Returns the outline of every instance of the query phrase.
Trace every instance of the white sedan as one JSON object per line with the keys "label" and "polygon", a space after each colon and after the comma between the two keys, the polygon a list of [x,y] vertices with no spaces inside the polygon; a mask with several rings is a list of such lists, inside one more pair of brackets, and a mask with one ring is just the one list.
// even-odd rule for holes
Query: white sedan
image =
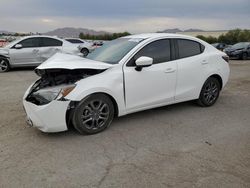
{"label": "white sedan", "polygon": [[95,46],[92,44],[88,42],[78,38],[65,38],[65,40],[73,44],[76,44],[80,51],[83,55],[83,57],[85,57],[90,53],[95,50]]}
{"label": "white sedan", "polygon": [[24,107],[27,114],[28,123],[44,132],[56,132],[68,130],[68,126],[73,125],[80,133],[91,134],[97,133],[107,128],[111,123],[114,117],[124,115],[135,112],[190,100],[197,100],[198,104],[205,107],[212,106],[217,100],[222,89],[226,84],[228,80],[229,74],[228,56],[205,42],[196,38],[188,36],[172,34],[158,34],[146,34],[134,35],[120,38],[107,43],[103,47],[98,49],[85,58],[64,54],[57,54],[38,67],[35,71],[41,78],[29,87],[24,96],[23,101]]}

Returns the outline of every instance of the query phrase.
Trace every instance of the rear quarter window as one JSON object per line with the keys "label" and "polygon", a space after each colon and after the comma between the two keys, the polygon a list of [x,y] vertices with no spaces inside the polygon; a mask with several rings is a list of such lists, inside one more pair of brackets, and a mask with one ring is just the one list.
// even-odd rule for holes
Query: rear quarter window
{"label": "rear quarter window", "polygon": [[177,43],[179,55],[179,58],[184,58],[193,56],[201,54],[205,50],[205,46],[201,44],[198,42],[190,40],[184,39],[177,39]]}

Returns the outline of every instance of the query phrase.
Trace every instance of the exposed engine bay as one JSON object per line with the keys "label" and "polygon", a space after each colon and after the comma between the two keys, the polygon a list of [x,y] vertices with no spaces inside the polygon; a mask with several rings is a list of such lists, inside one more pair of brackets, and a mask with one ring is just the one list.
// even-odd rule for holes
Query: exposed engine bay
{"label": "exposed engine bay", "polygon": [[36,81],[34,85],[31,88],[27,97],[26,96],[26,100],[33,103],[37,105],[42,105],[47,104],[53,100],[56,96],[58,96],[56,92],[59,90],[64,86],[72,85],[76,83],[78,81],[87,77],[98,74],[106,70],[88,69],[76,69],[72,70],[66,69],[50,69],[44,70],[36,69],[35,71],[37,75],[41,77],[40,79]]}
{"label": "exposed engine bay", "polygon": [[87,69],[76,69],[72,70],[64,69],[58,69],[40,70],[38,69],[35,71],[37,75],[41,77],[39,86],[40,87],[36,89],[41,89],[46,87],[55,86],[63,84],[72,84],[78,81],[79,80],[83,79],[92,75],[95,75],[100,73],[104,71],[105,70]]}

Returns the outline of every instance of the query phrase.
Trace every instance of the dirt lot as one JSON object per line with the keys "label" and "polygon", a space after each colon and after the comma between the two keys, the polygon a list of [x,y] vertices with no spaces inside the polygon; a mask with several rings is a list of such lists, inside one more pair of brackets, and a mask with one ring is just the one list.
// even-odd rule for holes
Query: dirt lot
{"label": "dirt lot", "polygon": [[189,102],[141,112],[116,119],[110,128],[101,134],[89,136],[82,136],[73,131],[54,134],[46,134],[27,126],[25,122],[25,116],[22,106],[22,96],[26,89],[36,78],[32,70],[16,70],[8,73],[0,74],[0,166],[0,187],[92,187],[158,187],[212,187],[210,188],[221,187],[231,188],[250,187],[250,61],[231,61],[231,74],[230,81],[215,106],[208,108],[201,108]]}

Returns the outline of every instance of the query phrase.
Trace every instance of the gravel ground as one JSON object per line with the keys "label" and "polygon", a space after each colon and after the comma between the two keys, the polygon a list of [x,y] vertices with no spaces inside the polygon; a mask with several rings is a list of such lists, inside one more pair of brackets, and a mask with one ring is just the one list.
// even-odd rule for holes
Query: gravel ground
{"label": "gravel ground", "polygon": [[27,126],[25,122],[25,116],[22,106],[22,97],[26,89],[36,78],[35,74],[30,70],[15,70],[11,72],[0,74],[0,108],[0,187],[68,187],[126,187],[159,187],[205,187],[209,188],[220,187],[233,188],[250,187],[250,61],[230,61],[231,74],[229,83],[214,106],[209,108],[201,108],[190,102],[173,105],[146,111],[126,116],[116,119],[110,128],[101,134],[89,136],[83,136],[74,131],[52,134],[46,134]]}

